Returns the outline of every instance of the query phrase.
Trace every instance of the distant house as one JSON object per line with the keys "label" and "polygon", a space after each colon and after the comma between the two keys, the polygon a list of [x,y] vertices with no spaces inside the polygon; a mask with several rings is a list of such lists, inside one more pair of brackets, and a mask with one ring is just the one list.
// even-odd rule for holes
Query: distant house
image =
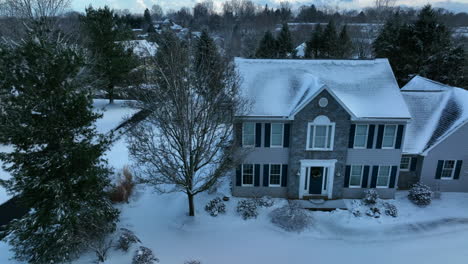
{"label": "distant house", "polygon": [[396,81],[389,63],[387,59],[361,60],[268,60],[236,58],[235,63],[242,79],[241,87],[242,95],[251,101],[251,107],[248,112],[236,115],[235,130],[235,142],[241,146],[245,157],[233,174],[232,195],[246,197],[267,195],[275,197],[296,198],[361,198],[367,189],[376,188],[382,198],[393,198],[397,185],[406,126],[411,116]]}
{"label": "distant house", "polygon": [[463,89],[449,86],[421,77],[417,76],[402,88],[402,94],[414,119],[408,124],[406,131],[407,136],[404,144],[398,186],[402,188],[408,188],[413,184],[419,181],[430,186],[435,190],[445,191],[468,192],[468,91]]}
{"label": "distant house", "polygon": [[132,50],[135,55],[141,58],[143,58],[152,57],[156,55],[158,48],[158,44],[154,42],[150,42],[146,40],[131,40],[127,41],[119,42],[124,45],[125,48],[130,49]]}
{"label": "distant house", "polygon": [[296,47],[295,51],[296,49],[296,56],[299,58],[304,58],[305,56],[305,52],[307,47],[307,43],[305,42],[303,43],[297,47]]}

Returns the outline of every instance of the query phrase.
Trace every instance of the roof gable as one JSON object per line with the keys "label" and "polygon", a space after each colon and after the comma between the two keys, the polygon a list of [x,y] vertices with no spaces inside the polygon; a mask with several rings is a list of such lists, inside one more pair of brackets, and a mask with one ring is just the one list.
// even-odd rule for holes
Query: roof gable
{"label": "roof gable", "polygon": [[274,116],[289,117],[294,114],[299,106],[308,101],[321,89],[325,86],[343,105],[355,118],[411,118],[408,109],[402,97],[390,66],[387,59],[365,60],[279,60],[245,59],[235,58],[236,65],[242,79],[241,88],[242,94],[253,102],[249,116]]}

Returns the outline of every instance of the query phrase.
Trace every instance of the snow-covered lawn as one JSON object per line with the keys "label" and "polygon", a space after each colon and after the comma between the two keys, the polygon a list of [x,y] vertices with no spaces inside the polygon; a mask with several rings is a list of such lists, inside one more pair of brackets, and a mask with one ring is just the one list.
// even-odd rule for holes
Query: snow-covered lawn
{"label": "snow-covered lawn", "polygon": [[[244,220],[236,213],[236,205],[240,198],[232,198],[227,204],[227,213],[216,217],[210,217],[204,210],[204,205],[210,200],[218,196],[230,195],[228,179],[224,179],[223,183],[216,194],[201,194],[196,197],[196,217],[187,217],[188,208],[186,196],[180,193],[158,194],[148,187],[138,186],[129,204],[118,205],[122,212],[119,225],[135,232],[145,246],[151,248],[162,263],[181,264],[190,259],[200,260],[204,264],[233,264],[338,263],[422,263],[426,264],[437,263],[464,264],[468,262],[468,194],[456,193],[442,193],[441,200],[434,200],[432,204],[426,208],[420,208],[410,203],[406,197],[406,192],[398,192],[395,200],[388,201],[398,206],[400,216],[393,218],[385,215],[377,219],[366,216],[354,217],[349,211],[341,210],[330,212],[308,212],[313,223],[308,229],[300,233],[289,233],[275,226],[270,222],[269,212],[287,203],[285,199],[275,199],[275,205],[270,208],[260,208],[258,219]],[[107,156],[110,164],[118,170],[130,162],[123,137],[113,145]],[[106,264],[130,264],[135,248],[132,248],[127,254],[111,249]],[[121,107],[114,106],[106,109],[115,113],[114,118],[100,120],[98,127],[106,126],[110,128],[119,123],[123,113],[131,113]],[[17,263],[10,259],[12,255],[7,244],[0,242],[0,263]],[[93,253],[87,253],[74,264],[90,263],[95,260]],[[352,200],[346,200],[347,205],[351,206]]]}

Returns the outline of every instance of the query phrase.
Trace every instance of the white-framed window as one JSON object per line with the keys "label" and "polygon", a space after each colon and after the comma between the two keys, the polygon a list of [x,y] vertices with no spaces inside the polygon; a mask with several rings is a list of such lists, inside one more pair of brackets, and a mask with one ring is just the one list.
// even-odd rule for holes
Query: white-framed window
{"label": "white-framed window", "polygon": [[270,168],[269,177],[270,177],[269,182],[269,186],[272,187],[277,187],[281,186],[282,169],[282,165],[280,164],[270,164]]}
{"label": "white-framed window", "polygon": [[351,167],[349,183],[349,187],[352,188],[361,188],[363,175],[363,170],[364,166],[360,165],[352,165]]}
{"label": "white-framed window", "polygon": [[242,164],[242,186],[253,186],[254,184],[254,168],[253,164]]}
{"label": "white-framed window", "polygon": [[454,160],[445,160],[443,164],[442,170],[441,173],[441,179],[452,179],[454,178],[455,168],[456,161]]}
{"label": "white-framed window", "polygon": [[391,170],[391,166],[379,166],[377,177],[376,186],[378,188],[388,188],[389,186],[390,176]]}
{"label": "white-framed window", "polygon": [[384,131],[382,144],[382,148],[392,149],[395,148],[396,137],[397,129],[397,125],[385,125]]}
{"label": "white-framed window", "polygon": [[242,137],[242,146],[247,147],[251,147],[255,146],[255,123],[251,122],[245,122],[244,124],[243,122]]}
{"label": "white-framed window", "polygon": [[354,143],[354,148],[366,148],[368,136],[368,125],[356,125]]}
{"label": "white-framed window", "polygon": [[409,171],[410,169],[411,163],[411,159],[413,158],[406,156],[402,156],[401,158],[400,167],[400,171]]}
{"label": "white-framed window", "polygon": [[308,124],[307,137],[307,141],[306,150],[313,150],[328,151],[333,150],[334,137],[335,123],[331,123],[327,117],[323,116],[319,116],[313,122]]}
{"label": "white-framed window", "polygon": [[273,147],[282,147],[283,145],[283,140],[284,124],[280,123],[272,123],[271,126],[271,142],[270,146]]}

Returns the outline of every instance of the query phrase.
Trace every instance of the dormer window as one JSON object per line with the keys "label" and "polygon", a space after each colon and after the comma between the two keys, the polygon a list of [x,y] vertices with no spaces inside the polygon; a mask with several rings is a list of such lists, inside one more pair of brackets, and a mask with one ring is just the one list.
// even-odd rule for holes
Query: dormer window
{"label": "dormer window", "polygon": [[330,122],[330,120],[325,116],[318,116],[313,122],[308,124],[307,137],[307,141],[306,150],[327,151],[333,150],[335,123]]}

